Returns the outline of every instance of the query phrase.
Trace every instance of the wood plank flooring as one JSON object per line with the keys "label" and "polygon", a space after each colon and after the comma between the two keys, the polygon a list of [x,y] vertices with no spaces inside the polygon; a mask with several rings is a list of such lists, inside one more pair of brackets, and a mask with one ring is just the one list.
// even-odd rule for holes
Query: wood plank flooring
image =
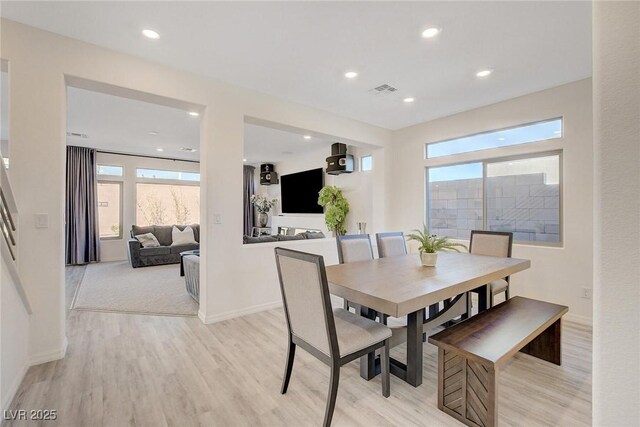
{"label": "wood plank flooring", "polygon": [[[68,354],[64,359],[30,368],[10,409],[57,409],[58,420],[38,423],[7,420],[2,427],[32,425],[55,426],[312,426],[321,424],[328,390],[329,369],[300,349],[297,353],[288,393],[284,396],[279,393],[286,351],[286,328],[282,310],[276,309],[206,326],[195,318],[117,314],[79,311],[71,311],[68,317]],[[522,354],[516,355],[499,374],[499,424],[505,426],[574,426],[591,425],[591,329],[577,324],[563,322],[563,366],[559,367]],[[456,426],[460,423],[437,409],[437,348],[429,344],[424,344],[424,383],[417,389],[392,376],[390,399],[381,397],[379,377],[367,382],[359,377],[358,362],[353,362],[342,369],[334,420],[334,426]],[[393,357],[404,359],[405,346],[392,350]]]}

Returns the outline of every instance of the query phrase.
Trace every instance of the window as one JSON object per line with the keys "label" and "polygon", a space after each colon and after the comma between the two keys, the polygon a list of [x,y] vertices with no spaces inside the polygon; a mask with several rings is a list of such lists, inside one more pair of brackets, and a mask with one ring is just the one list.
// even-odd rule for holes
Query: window
{"label": "window", "polygon": [[432,168],[428,168],[428,208],[427,213],[430,230],[435,234],[464,239],[469,239],[471,229],[514,232],[514,241],[561,243],[561,200],[561,153],[552,153],[511,159],[489,160],[473,163]]}
{"label": "window", "polygon": [[430,143],[426,145],[426,158],[433,158],[456,154],[496,148],[534,142],[562,137],[562,127],[563,123],[561,118],[549,120],[501,130],[487,132],[460,138],[434,143]]}
{"label": "window", "polygon": [[361,171],[371,171],[372,169],[372,158],[371,154],[366,156],[362,156],[361,159]]}
{"label": "window", "polygon": [[179,224],[177,225],[200,223],[200,188],[196,185],[179,185],[148,183],[137,183],[137,206],[136,225],[166,225]]}
{"label": "window", "polygon": [[121,166],[102,165],[98,164],[100,165],[97,165],[97,175],[116,176],[123,176],[123,169],[125,169]]}
{"label": "window", "polygon": [[139,178],[157,179],[168,180],[200,182],[200,173],[186,172],[175,171],[165,170],[159,170],[139,168],[136,170],[138,179]]}
{"label": "window", "polygon": [[118,182],[99,181],[97,187],[99,235],[100,239],[122,239],[122,183]]}
{"label": "window", "polygon": [[466,239],[470,238],[470,229],[483,229],[483,213],[482,186],[483,166],[481,162],[433,168],[428,168],[428,208],[429,228],[432,233],[449,237]]}

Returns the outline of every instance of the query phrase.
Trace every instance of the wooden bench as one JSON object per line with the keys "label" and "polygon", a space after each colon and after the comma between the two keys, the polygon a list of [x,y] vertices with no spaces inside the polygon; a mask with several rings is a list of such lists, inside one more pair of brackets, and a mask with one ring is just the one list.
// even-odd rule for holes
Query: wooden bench
{"label": "wooden bench", "polygon": [[514,297],[505,302],[430,337],[429,342],[439,347],[438,360],[438,408],[469,426],[497,426],[497,380],[496,376],[501,365],[519,351],[559,365],[561,364],[561,317],[568,311],[568,307],[522,297]]}

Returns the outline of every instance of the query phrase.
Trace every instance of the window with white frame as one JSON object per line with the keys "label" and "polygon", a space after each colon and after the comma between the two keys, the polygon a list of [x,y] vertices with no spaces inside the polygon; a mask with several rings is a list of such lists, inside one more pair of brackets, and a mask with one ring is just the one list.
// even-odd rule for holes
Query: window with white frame
{"label": "window with white frame", "polygon": [[439,142],[427,144],[425,152],[427,159],[453,155],[529,143],[558,138],[563,137],[563,122],[562,118],[554,118],[556,119],[547,120],[514,127],[486,132]]}
{"label": "window with white frame", "polygon": [[363,171],[371,171],[373,166],[373,162],[372,157],[371,155],[365,155],[367,156],[362,156],[360,160],[360,170]]}
{"label": "window with white frame", "polygon": [[463,239],[469,239],[471,229],[514,232],[514,241],[527,242],[543,242],[552,244],[561,242],[561,175],[562,153],[557,151],[550,153],[535,154],[510,158],[488,159],[471,163],[458,164],[427,168],[427,219],[431,233]]}
{"label": "window with white frame", "polygon": [[97,175],[102,176],[117,176],[122,177],[124,173],[124,168],[121,166],[108,165],[98,164],[96,168]]}
{"label": "window with white frame", "polygon": [[137,225],[171,225],[176,224],[180,225],[193,224],[198,224],[200,221],[200,186],[191,184],[180,185],[160,183],[146,183],[138,182],[136,186],[137,199],[136,222]]}
{"label": "window with white frame", "polygon": [[97,185],[98,216],[99,234],[100,239],[122,239],[122,183],[113,181],[99,181]]}
{"label": "window with white frame", "polygon": [[170,170],[163,170],[140,168],[136,168],[136,177],[141,178],[164,180],[184,181],[199,182],[200,180],[200,174],[195,172],[186,172]]}

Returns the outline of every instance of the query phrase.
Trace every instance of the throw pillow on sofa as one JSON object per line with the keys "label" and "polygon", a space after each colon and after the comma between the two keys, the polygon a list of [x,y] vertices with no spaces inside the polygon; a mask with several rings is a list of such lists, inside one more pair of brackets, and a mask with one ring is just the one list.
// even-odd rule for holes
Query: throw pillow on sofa
{"label": "throw pillow on sofa", "polygon": [[194,245],[199,244],[195,240],[193,229],[189,226],[186,226],[182,231],[178,228],[174,226],[172,230],[172,246],[179,245],[193,244]]}
{"label": "throw pillow on sofa", "polygon": [[136,239],[141,243],[142,247],[146,248],[153,247],[157,247],[161,246],[154,234],[150,233],[146,233],[144,234],[140,234],[135,236]]}

